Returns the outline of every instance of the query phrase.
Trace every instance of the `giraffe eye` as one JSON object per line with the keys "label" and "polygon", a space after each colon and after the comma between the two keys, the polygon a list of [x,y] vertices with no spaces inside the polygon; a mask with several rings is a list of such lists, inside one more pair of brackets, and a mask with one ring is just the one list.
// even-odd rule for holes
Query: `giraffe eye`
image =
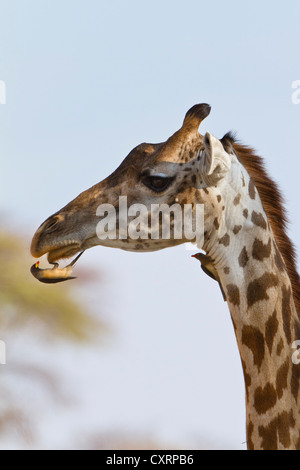
{"label": "giraffe eye", "polygon": [[174,181],[174,177],[162,176],[153,175],[153,176],[147,175],[149,176],[146,176],[142,177],[142,181],[145,186],[146,186],[150,189],[158,193],[165,191],[172,183]]}

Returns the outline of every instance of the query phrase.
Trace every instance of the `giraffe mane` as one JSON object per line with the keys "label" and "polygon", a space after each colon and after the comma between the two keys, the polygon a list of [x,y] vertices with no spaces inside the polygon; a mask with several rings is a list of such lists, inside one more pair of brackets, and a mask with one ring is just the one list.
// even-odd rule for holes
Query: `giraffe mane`
{"label": "giraffe mane", "polygon": [[263,159],[255,153],[254,149],[239,142],[233,133],[229,132],[221,140],[226,151],[231,151],[233,149],[241,163],[246,169],[253,181],[257,189],[274,235],[280,252],[283,258],[291,282],[295,306],[300,318],[300,279],[296,265],[296,252],[294,246],[287,233],[287,228],[288,220],[284,200],[280,190],[277,184],[268,174]]}

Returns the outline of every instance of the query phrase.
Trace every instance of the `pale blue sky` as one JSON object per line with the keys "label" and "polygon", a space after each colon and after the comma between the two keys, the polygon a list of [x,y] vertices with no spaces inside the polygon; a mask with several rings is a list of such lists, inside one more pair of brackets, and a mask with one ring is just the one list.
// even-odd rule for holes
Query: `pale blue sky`
{"label": "pale blue sky", "polygon": [[[1,200],[0,211],[10,222],[30,235],[42,221],[80,193],[112,172],[133,147],[143,141],[163,141],[180,126],[186,111],[195,103],[208,101],[212,106],[212,113],[203,124],[201,132],[208,130],[219,137],[232,128],[244,142],[253,146],[265,157],[268,168],[285,193],[292,222],[291,235],[299,248],[300,220],[299,216],[300,106],[291,104],[292,81],[300,79],[300,62],[299,1],[274,2],[202,1],[197,0],[175,1],[57,1],[48,2],[11,0],[1,3],[0,28],[0,77],[7,85],[7,105],[0,105]],[[228,311],[215,284],[203,275],[184,247],[153,254],[139,255],[95,247],[80,262],[87,267],[92,264],[109,273],[107,316],[118,331],[118,342],[107,352],[87,352],[76,372],[78,382],[82,378],[86,407],[80,418],[104,430],[108,428],[150,430],[155,434],[188,440],[201,435],[236,448],[244,448],[244,394],[241,368]],[[57,422],[51,416],[52,428],[67,429],[69,421]],[[97,303],[97,292],[90,294]],[[66,359],[64,368],[72,367]],[[96,367],[100,375],[92,375]],[[59,435],[45,438],[57,440]]]}

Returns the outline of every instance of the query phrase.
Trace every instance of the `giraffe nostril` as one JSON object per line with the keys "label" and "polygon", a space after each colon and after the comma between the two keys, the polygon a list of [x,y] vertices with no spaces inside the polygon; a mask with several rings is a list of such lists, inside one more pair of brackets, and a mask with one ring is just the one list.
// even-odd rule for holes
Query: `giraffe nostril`
{"label": "giraffe nostril", "polygon": [[50,218],[52,219],[47,220],[49,221],[45,223],[43,229],[45,232],[49,232],[53,230],[58,223],[63,219],[63,216],[59,215],[55,216]]}
{"label": "giraffe nostril", "polygon": [[50,230],[56,225],[58,221],[56,220],[57,221],[52,221],[46,228],[45,230],[49,231]]}

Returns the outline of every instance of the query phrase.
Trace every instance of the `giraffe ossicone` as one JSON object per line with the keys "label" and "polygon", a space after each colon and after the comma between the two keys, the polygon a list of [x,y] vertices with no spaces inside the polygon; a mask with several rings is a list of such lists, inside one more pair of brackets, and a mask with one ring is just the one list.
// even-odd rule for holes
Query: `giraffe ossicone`
{"label": "giraffe ossicone", "polygon": [[98,245],[140,252],[161,250],[189,241],[183,229],[181,237],[175,237],[175,216],[169,213],[170,237],[162,237],[163,216],[158,218],[156,224],[156,237],[130,237],[127,229],[132,219],[122,217],[114,227],[119,236],[109,238],[100,236],[110,224],[110,219],[100,226],[98,207],[107,204],[114,208],[114,216],[120,213],[120,197],[126,197],[129,207],[140,205],[144,212],[136,224],[146,235],[153,205],[180,206],[190,205],[193,223],[197,205],[204,206],[202,250],[198,257],[205,272],[218,281],[229,308],[240,354],[245,381],[247,449],[300,449],[300,366],[296,360],[297,355],[294,346],[300,339],[300,287],[294,248],[286,232],[286,217],[279,189],[266,172],[262,161],[251,148],[240,144],[228,133],[221,140],[208,133],[203,137],[197,129],[210,112],[209,104],[194,105],[187,113],[182,127],[163,143],[153,144],[143,143],[134,148],[115,171],[104,180],[81,194],[45,221],[36,232],[32,240],[31,253],[35,258],[47,254],[49,263],[57,263],[60,259],[72,257],[80,252]]}

